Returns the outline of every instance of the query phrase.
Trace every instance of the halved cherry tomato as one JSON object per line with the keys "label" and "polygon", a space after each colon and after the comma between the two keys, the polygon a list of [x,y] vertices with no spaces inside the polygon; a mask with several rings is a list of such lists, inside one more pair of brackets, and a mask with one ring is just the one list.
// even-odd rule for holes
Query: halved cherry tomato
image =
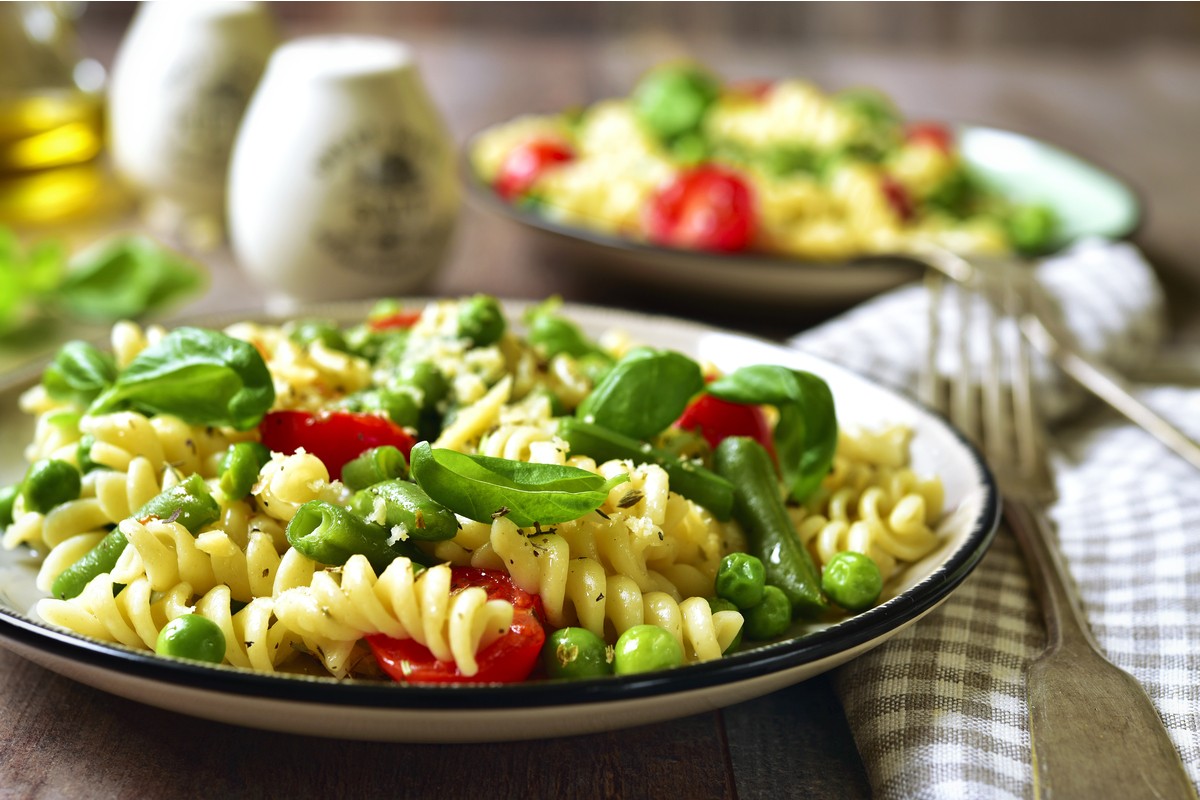
{"label": "halved cherry tomato", "polygon": [[535,139],[518,145],[507,154],[493,183],[494,190],[506,200],[511,200],[525,193],[546,170],[557,164],[573,160],[575,156],[573,149],[561,141],[550,139]]}
{"label": "halved cherry tomato", "polygon": [[645,225],[649,239],[659,245],[722,252],[733,252],[746,248],[753,238],[757,226],[754,196],[749,184],[736,172],[713,165],[703,165],[683,172],[652,197],[646,210]]}
{"label": "halved cherry tomato", "polygon": [[688,406],[674,425],[680,429],[697,431],[714,449],[723,439],[733,436],[743,436],[755,439],[770,453],[775,453],[771,428],[761,406],[730,402],[703,392]]}
{"label": "halved cherry tomato", "polygon": [[323,462],[333,478],[340,479],[342,467],[366,450],[377,446],[394,445],[407,457],[416,441],[404,429],[382,416],[347,412],[326,412],[315,414],[303,411],[288,410],[268,413],[259,425],[262,443],[272,451],[293,454],[298,447],[314,455]]}
{"label": "halved cherry tomato", "polygon": [[440,661],[424,646],[410,639],[396,639],[381,634],[367,635],[366,640],[382,669],[396,681],[414,683],[511,683],[525,680],[537,664],[545,638],[545,631],[541,621],[544,616],[540,597],[529,594],[516,587],[509,576],[501,570],[452,567],[451,591],[476,586],[484,587],[489,598],[506,600],[514,605],[514,616],[508,632],[477,653],[478,672],[472,676],[463,676],[453,661]]}
{"label": "halved cherry tomato", "polygon": [[911,142],[924,142],[936,147],[947,154],[951,151],[953,144],[953,133],[944,125],[933,122],[912,123],[906,130],[906,139]]}
{"label": "halved cherry tomato", "polygon": [[881,181],[881,188],[888,202],[899,218],[903,221],[910,221],[914,215],[915,209],[913,200],[907,189],[892,177],[885,175]]}
{"label": "halved cherry tomato", "polygon": [[421,317],[422,311],[419,309],[415,310],[401,311],[368,320],[368,328],[377,331],[399,329],[407,329],[413,327]]}

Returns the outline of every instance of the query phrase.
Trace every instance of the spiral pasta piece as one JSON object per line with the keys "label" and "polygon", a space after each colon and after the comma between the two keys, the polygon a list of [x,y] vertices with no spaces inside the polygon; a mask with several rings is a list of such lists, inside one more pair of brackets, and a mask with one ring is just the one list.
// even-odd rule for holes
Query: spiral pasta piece
{"label": "spiral pasta piece", "polygon": [[367,635],[378,633],[400,639],[411,639],[427,647],[438,660],[453,661],[464,676],[472,676],[479,672],[475,654],[507,631],[513,619],[513,606],[504,600],[489,600],[484,589],[475,586],[452,592],[450,567],[441,564],[415,575],[410,560],[398,557],[377,577],[365,556],[353,555],[339,571],[316,571],[309,585],[286,590],[274,599],[274,612],[281,622],[314,643],[353,643]]}

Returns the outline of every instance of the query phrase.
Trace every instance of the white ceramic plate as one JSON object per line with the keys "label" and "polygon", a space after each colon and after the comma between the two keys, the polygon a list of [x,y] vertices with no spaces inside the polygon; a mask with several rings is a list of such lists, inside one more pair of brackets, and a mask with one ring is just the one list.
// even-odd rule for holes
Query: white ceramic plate
{"label": "white ceramic plate", "polygon": [[[703,298],[738,301],[780,308],[829,309],[844,308],[921,276],[921,266],[902,257],[872,256],[840,263],[826,263],[758,254],[721,254],[665,248],[557,223],[505,202],[475,177],[464,157],[462,168],[471,199],[480,206],[527,229],[545,252],[546,264],[574,269],[597,280],[625,282]],[[1053,209],[1061,222],[1055,249],[1087,237],[1121,239],[1133,233],[1141,221],[1141,204],[1132,189],[1115,176],[1077,156],[1034,138],[994,128],[962,125],[955,128],[958,149],[971,169],[994,189],[1016,201],[1044,203]]]}
{"label": "white ceramic plate", "polygon": [[[615,729],[685,716],[753,698],[812,677],[875,647],[940,604],[977,564],[992,539],[1000,515],[996,486],[978,454],[942,418],[915,403],[833,364],[761,341],[673,320],[569,305],[565,311],[593,335],[611,328],[623,328],[640,341],[683,351],[727,369],[758,363],[777,363],[818,373],[828,381],[835,396],[840,421],[864,425],[900,423],[913,427],[913,463],[919,474],[939,474],[945,483],[948,513],[941,527],[945,545],[888,585],[889,598],[878,607],[824,629],[797,629],[795,638],[750,649],[724,659],[654,674],[565,682],[542,681],[510,686],[422,686],[271,675],[161,658],[50,628],[33,617],[35,565],[20,551],[0,552],[0,643],[49,669],[108,692],[186,714],[253,727],[340,738],[422,742],[462,742],[553,737]],[[6,485],[23,475],[22,447],[32,437],[32,420],[17,411],[18,394],[38,378],[31,372],[0,381],[0,480]],[[349,323],[362,320],[368,308],[358,304],[312,308],[311,315]],[[210,317],[188,323],[221,327],[235,320]],[[524,304],[510,303],[514,320]]]}

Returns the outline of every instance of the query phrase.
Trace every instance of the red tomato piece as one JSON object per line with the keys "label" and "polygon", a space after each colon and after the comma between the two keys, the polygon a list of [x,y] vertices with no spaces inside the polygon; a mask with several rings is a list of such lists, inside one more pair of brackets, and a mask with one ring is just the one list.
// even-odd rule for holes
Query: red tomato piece
{"label": "red tomato piece", "polygon": [[678,429],[697,431],[714,449],[723,439],[733,436],[743,436],[755,439],[770,453],[775,454],[771,428],[761,406],[731,402],[703,392],[685,410],[675,424]]}
{"label": "red tomato piece", "polygon": [[301,411],[275,411],[267,414],[259,426],[262,443],[271,450],[291,455],[298,447],[314,455],[323,462],[333,478],[340,479],[342,467],[366,450],[377,446],[394,445],[408,458],[415,441],[404,429],[382,416],[347,412],[329,412],[317,414]]}
{"label": "red tomato piece", "polygon": [[453,661],[440,661],[424,646],[410,639],[397,639],[378,634],[367,636],[366,640],[382,669],[396,681],[412,683],[511,683],[526,680],[537,664],[546,637],[541,620],[544,616],[540,598],[520,590],[508,575],[500,570],[452,567],[452,591],[478,585],[485,589],[489,598],[506,600],[514,605],[514,616],[508,632],[476,654],[479,671],[473,676],[463,676]]}
{"label": "red tomato piece", "polygon": [[889,176],[883,176],[881,183],[881,188],[887,200],[899,218],[903,221],[910,221],[916,212],[913,200],[907,189],[897,181]]}
{"label": "red tomato piece", "polygon": [[398,311],[399,312],[368,320],[368,327],[375,331],[398,329],[407,329],[413,327],[423,314],[421,310]]}
{"label": "red tomato piece", "polygon": [[953,135],[948,127],[942,124],[933,122],[921,122],[910,125],[906,132],[907,141],[928,143],[946,153],[951,152],[953,145]]}
{"label": "red tomato piece", "polygon": [[721,252],[733,252],[745,249],[752,241],[757,226],[754,196],[750,185],[736,172],[713,165],[704,165],[683,172],[652,197],[646,211],[645,224],[648,237],[654,243],[667,246]]}
{"label": "red tomato piece", "polygon": [[527,192],[537,179],[548,169],[556,165],[573,160],[575,156],[573,149],[561,141],[549,139],[536,139],[519,144],[507,154],[493,183],[494,190],[503,198],[510,201]]}

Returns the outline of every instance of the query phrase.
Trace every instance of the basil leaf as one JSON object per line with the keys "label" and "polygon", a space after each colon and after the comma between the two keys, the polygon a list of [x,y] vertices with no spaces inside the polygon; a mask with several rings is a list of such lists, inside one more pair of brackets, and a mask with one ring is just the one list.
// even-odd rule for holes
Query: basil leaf
{"label": "basil leaf", "polygon": [[131,235],[113,238],[85,251],[74,258],[57,292],[58,303],[69,313],[80,318],[98,321],[112,321],[143,316],[148,312],[160,309],[200,288],[204,283],[204,273],[198,265],[144,236]]}
{"label": "basil leaf", "polygon": [[742,368],[709,384],[708,391],[715,396],[731,402],[774,405],[780,413],[774,432],[775,449],[783,476],[793,498],[801,502],[818,487],[830,468],[837,447],[838,429],[832,393],[823,379],[811,373],[772,365],[758,365]]}
{"label": "basil leaf", "polygon": [[182,326],[141,352],[117,378],[116,382],[95,400],[88,413],[100,413],[126,408],[154,414],[161,413],[174,415],[189,423],[233,427],[242,431],[254,427],[274,402],[274,388],[270,374],[259,353],[251,344],[214,331]]}
{"label": "basil leaf", "polygon": [[690,358],[673,351],[639,348],[630,352],[615,365],[578,407],[576,417],[637,439],[650,439],[665,429],[680,416],[689,401],[704,388],[704,379],[699,365]]}
{"label": "basil leaf", "polygon": [[117,369],[113,358],[92,345],[81,341],[71,341],[64,345],[43,372],[42,382],[48,394],[55,399],[67,401],[86,406],[111,385],[117,379]]}
{"label": "basil leaf", "polygon": [[469,455],[446,449],[433,449],[428,442],[420,442],[410,453],[411,476],[433,500],[458,514],[480,522],[490,522],[496,514],[505,512],[517,526],[550,525],[576,519],[598,508],[613,487],[630,479],[626,474],[606,480],[601,476],[574,467],[530,463],[476,455]]}

